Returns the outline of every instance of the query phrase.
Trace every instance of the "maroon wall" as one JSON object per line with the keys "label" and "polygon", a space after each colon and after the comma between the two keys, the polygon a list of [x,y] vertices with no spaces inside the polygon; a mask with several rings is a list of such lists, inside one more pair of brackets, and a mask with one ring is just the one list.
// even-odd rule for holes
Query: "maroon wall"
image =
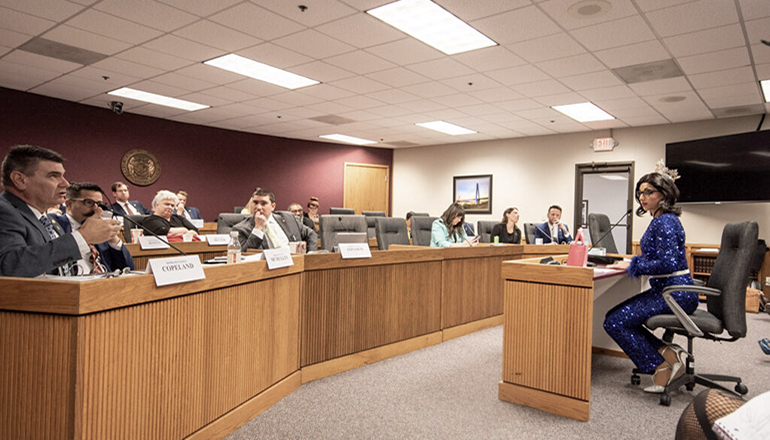
{"label": "maroon wall", "polygon": [[0,88],[0,154],[3,158],[10,147],[17,144],[34,144],[55,150],[65,156],[66,178],[75,181],[91,181],[101,185],[111,198],[109,187],[116,180],[126,181],[119,166],[123,155],[131,149],[145,149],[155,155],[162,167],[161,177],[147,188],[130,185],[131,199],[139,199],[147,208],[158,189],[185,190],[190,194],[188,204],[200,208],[206,221],[215,221],[219,212],[233,212],[233,207],[244,205],[257,185],[271,190],[276,194],[277,209],[285,210],[290,202],[296,201],[305,207],[310,196],[320,198],[321,213],[327,213],[330,206],[342,207],[344,163],[349,162],[385,165],[392,167],[393,155],[390,149],[358,147],[273,137],[194,125],[126,113],[118,115],[109,110],[12,90]]}

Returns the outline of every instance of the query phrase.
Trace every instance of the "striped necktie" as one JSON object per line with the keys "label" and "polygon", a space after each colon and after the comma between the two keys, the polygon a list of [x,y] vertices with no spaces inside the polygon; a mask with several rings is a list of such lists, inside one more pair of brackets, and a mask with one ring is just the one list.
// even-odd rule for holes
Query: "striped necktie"
{"label": "striped necktie", "polygon": [[51,240],[58,238],[58,235],[55,231],[52,223],[48,217],[44,214],[39,219],[39,220],[44,227],[48,233]]}

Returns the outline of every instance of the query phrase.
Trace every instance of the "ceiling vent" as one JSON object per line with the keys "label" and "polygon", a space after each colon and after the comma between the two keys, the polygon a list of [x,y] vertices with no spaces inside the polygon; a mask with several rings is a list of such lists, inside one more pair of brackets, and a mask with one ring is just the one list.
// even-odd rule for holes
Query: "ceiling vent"
{"label": "ceiling vent", "polygon": [[627,84],[631,84],[676,77],[684,76],[684,74],[672,59],[617,68],[612,70]]}
{"label": "ceiling vent", "polygon": [[757,104],[755,105],[751,105],[731,107],[720,108],[716,109],[712,109],[712,111],[717,118],[725,118],[743,116],[762,114],[766,111],[763,104]]}
{"label": "ceiling vent", "polygon": [[323,116],[309,118],[312,120],[332,125],[341,125],[353,123],[358,122],[358,121],[336,115],[325,115]]}
{"label": "ceiling vent", "polygon": [[19,49],[27,52],[84,65],[89,65],[105,59],[109,56],[107,55],[95,52],[42,38],[34,38],[20,46]]}

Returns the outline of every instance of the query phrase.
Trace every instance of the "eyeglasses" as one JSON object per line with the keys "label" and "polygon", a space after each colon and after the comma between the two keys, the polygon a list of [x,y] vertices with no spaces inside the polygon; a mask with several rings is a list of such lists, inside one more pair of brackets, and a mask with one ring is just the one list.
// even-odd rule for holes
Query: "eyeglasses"
{"label": "eyeglasses", "polygon": [[296,210],[291,210],[292,213],[303,213],[303,210],[301,209],[294,209]]}
{"label": "eyeglasses", "polygon": [[318,208],[320,206],[318,205],[309,205],[309,208],[314,209]]}
{"label": "eyeglasses", "polygon": [[657,192],[660,192],[657,190],[651,189],[647,189],[643,191],[637,191],[636,194],[637,199],[642,197],[643,196],[648,197]]}
{"label": "eyeglasses", "polygon": [[101,203],[91,199],[79,198],[71,198],[73,199],[69,199],[69,200],[82,202],[87,208],[90,208],[99,203]]}

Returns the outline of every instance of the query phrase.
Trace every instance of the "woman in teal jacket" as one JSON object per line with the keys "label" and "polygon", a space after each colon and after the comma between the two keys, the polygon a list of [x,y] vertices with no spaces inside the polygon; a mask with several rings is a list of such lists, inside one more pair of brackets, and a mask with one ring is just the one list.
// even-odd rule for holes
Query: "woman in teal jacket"
{"label": "woman in teal jacket", "polygon": [[453,203],[445,211],[440,218],[434,221],[432,225],[432,229],[430,247],[467,247],[474,246],[479,242],[477,237],[468,238],[464,229],[465,212],[462,206],[457,203]]}

